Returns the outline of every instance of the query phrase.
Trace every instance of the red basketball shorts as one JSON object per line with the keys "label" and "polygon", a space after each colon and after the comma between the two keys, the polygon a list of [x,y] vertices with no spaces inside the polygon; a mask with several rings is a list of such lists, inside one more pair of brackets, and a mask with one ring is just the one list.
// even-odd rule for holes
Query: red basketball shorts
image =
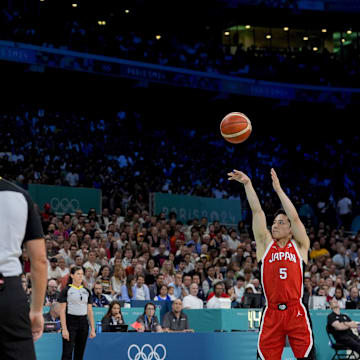
{"label": "red basketball shorts", "polygon": [[280,360],[286,340],[287,335],[290,345],[296,358],[306,358],[312,352],[313,344],[313,337],[310,317],[307,310],[303,304],[299,301],[288,306],[281,304],[276,305],[270,304],[266,307],[262,315],[258,343],[258,356],[263,360]]}

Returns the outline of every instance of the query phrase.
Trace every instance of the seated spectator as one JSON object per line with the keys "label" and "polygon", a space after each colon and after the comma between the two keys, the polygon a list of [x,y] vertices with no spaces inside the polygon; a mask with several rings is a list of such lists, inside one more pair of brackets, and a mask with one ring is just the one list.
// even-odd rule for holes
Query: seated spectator
{"label": "seated spectator", "polygon": [[169,295],[168,294],[168,290],[166,285],[165,284],[160,287],[159,294],[156,296],[155,296],[153,300],[156,301],[171,301],[171,299]]}
{"label": "seated spectator", "polygon": [[209,295],[208,298],[206,306],[208,308],[231,308],[231,300],[229,296],[225,292],[225,287],[223,282],[219,281],[214,286],[214,292]]}
{"label": "seated spectator", "polygon": [[163,324],[163,330],[167,332],[194,332],[194,330],[189,328],[189,324],[187,315],[182,312],[182,302],[180,299],[176,299],[172,305],[172,311],[168,312],[164,315]]}
{"label": "seated spectator", "polygon": [[140,274],[138,274],[136,279],[136,283],[133,287],[132,290],[133,296],[132,300],[150,300],[150,294],[148,286],[145,283],[145,279],[144,275]]}
{"label": "seated spectator", "polygon": [[335,288],[335,293],[333,299],[333,300],[337,300],[340,309],[345,309],[346,307],[346,298],[344,294],[343,288],[339,286]]}
{"label": "seated spectator", "polygon": [[56,279],[58,282],[62,277],[62,276],[60,268],[58,266],[58,260],[56,257],[52,257],[49,262],[48,273],[48,279]]}
{"label": "seated spectator", "polygon": [[110,267],[107,265],[103,265],[105,266],[102,266],[99,272],[100,274],[97,279],[102,285],[104,294],[112,295],[115,293],[113,289],[112,288],[110,278]]}
{"label": "seated spectator", "polygon": [[130,300],[134,300],[134,295],[133,290],[136,283],[136,278],[132,274],[128,275],[126,280],[126,284],[121,287],[121,300],[123,300],[127,302],[130,302]]}
{"label": "seated spectator", "polygon": [[346,308],[349,309],[358,309],[360,305],[359,290],[357,287],[358,286],[354,286],[350,289],[350,293],[346,301]]}
{"label": "seated spectator", "polygon": [[171,286],[173,286],[174,290],[174,296],[177,298],[181,298],[182,294],[182,275],[180,272],[176,272],[175,276],[175,280],[174,282],[169,284]]}
{"label": "seated spectator", "polygon": [[330,255],[329,251],[327,249],[323,248],[320,247],[320,245],[319,241],[315,241],[313,245],[313,247],[311,251],[310,252],[310,259],[315,259],[319,257],[324,256],[329,257]]}
{"label": "seated spectator", "polygon": [[168,296],[170,297],[171,301],[173,301],[177,299],[174,294],[174,286],[170,284],[167,286],[168,292]]}
{"label": "seated spectator", "polygon": [[192,282],[192,277],[190,275],[186,274],[183,275],[182,294],[182,298],[190,294],[190,286]]}
{"label": "seated spectator", "polygon": [[22,285],[26,295],[28,303],[30,304],[31,302],[31,296],[32,290],[30,286],[29,288],[29,283],[27,277],[27,275],[23,274],[22,273],[21,278]]}
{"label": "seated spectator", "polygon": [[94,276],[93,275],[93,269],[90,267],[86,268],[85,267],[83,282],[85,287],[89,289],[90,290],[92,290],[95,284],[96,280]]}
{"label": "seated spectator", "polygon": [[239,305],[237,301],[235,300],[237,299],[235,291],[234,286],[230,285],[227,289],[226,291],[227,295],[229,295],[231,302],[231,307],[234,308],[239,307]]}
{"label": "seated spectator", "polygon": [[114,273],[112,277],[111,278],[111,285],[117,297],[121,296],[121,287],[126,284],[126,278],[125,271],[122,267],[121,264],[114,266]]}
{"label": "seated spectator", "polygon": [[337,254],[334,255],[332,259],[334,264],[339,268],[348,268],[348,267],[350,263],[350,259],[348,255],[346,253],[346,249],[344,245],[341,245],[338,247]]}
{"label": "seated spectator", "polygon": [[[49,312],[43,314],[44,320],[44,322],[55,322],[60,321],[60,303],[56,302],[55,302],[51,304]],[[59,332],[60,330],[60,326],[58,329],[57,327],[51,328],[51,329],[45,326],[44,328],[44,332]]]}
{"label": "seated spectator", "polygon": [[88,252],[88,261],[84,263],[83,268],[85,269],[89,267],[92,268],[94,277],[97,277],[101,267],[97,262],[96,264],[96,252],[92,250]]}
{"label": "seated spectator", "polygon": [[203,307],[203,302],[202,300],[198,298],[198,286],[196,283],[192,283],[190,286],[190,294],[184,297],[183,300],[183,309],[202,309]]}
{"label": "seated spectator", "polygon": [[143,315],[141,315],[137,318],[136,322],[140,323],[141,327],[136,331],[141,332],[148,331],[151,332],[162,332],[162,328],[158,319],[156,315],[155,314],[156,309],[155,304],[151,303],[147,303],[145,306]]}
{"label": "seated spectator", "polygon": [[93,306],[96,307],[109,307],[109,302],[105,296],[103,295],[103,291],[102,286],[100,282],[96,282],[94,286],[93,293],[93,300],[92,298]]}
{"label": "seated spectator", "polygon": [[200,275],[197,273],[195,273],[192,277],[192,282],[197,284],[198,286],[198,292],[197,297],[203,301],[205,301],[206,298],[203,290],[201,286],[201,282]]}
{"label": "seated spectator", "polygon": [[174,282],[175,280],[175,269],[172,261],[170,260],[164,260],[161,270],[161,273],[164,274],[164,281],[165,285],[167,285]]}
{"label": "seated spectator", "polygon": [[56,281],[57,280],[51,279],[48,281],[47,290],[45,296],[44,305],[47,306],[51,306],[51,304],[58,301],[59,294],[60,294],[58,290],[58,285]]}
{"label": "seated spectator", "polygon": [[155,296],[159,294],[160,287],[164,284],[164,275],[160,273],[159,272],[156,276],[156,282],[153,284],[149,286],[150,294],[150,298],[153,299],[154,299]]}
{"label": "seated spectator", "polygon": [[121,311],[121,307],[119,302],[115,300],[111,302],[108,310],[104,317],[103,317],[101,321],[102,323],[102,332],[109,332],[110,330],[110,325],[112,325],[125,324]]}
{"label": "seated spectator", "polygon": [[66,263],[63,257],[61,256],[59,256],[58,261],[58,266],[60,270],[61,277],[62,279],[65,275],[69,274],[69,269],[66,265]]}
{"label": "seated spectator", "polygon": [[327,324],[330,332],[334,337],[337,342],[342,344],[346,346],[360,354],[360,341],[359,337],[354,334],[351,329],[357,329],[358,327],[357,322],[351,320],[349,316],[345,314],[341,314],[339,305],[337,300],[334,299],[330,301],[330,307],[332,311],[328,316],[327,320]]}
{"label": "seated spectator", "polygon": [[244,277],[240,276],[238,276],[236,282],[236,284],[234,288],[236,296],[236,301],[240,304],[242,300],[245,290],[245,281]]}

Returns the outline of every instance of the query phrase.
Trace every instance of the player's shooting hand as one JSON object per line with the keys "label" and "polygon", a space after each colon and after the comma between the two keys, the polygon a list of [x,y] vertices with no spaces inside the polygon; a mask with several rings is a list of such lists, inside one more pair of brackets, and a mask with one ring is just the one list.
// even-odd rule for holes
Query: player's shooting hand
{"label": "player's shooting hand", "polygon": [[228,180],[235,180],[245,185],[250,182],[250,178],[244,173],[242,172],[237,170],[233,170],[233,171],[228,173]]}
{"label": "player's shooting hand", "polygon": [[280,182],[276,173],[274,169],[272,167],[271,171],[271,175],[273,187],[276,192],[280,191],[281,189]]}

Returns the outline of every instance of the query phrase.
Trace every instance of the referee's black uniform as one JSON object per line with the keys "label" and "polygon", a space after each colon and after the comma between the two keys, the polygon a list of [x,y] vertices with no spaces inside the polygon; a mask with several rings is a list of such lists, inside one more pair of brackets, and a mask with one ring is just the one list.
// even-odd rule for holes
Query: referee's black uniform
{"label": "referee's black uniform", "polygon": [[63,347],[62,360],[73,360],[72,354],[74,350],[74,360],[82,360],[89,332],[88,315],[88,305],[92,305],[92,299],[91,292],[82,285],[78,287],[72,284],[69,284],[61,291],[58,302],[62,303],[66,303],[66,323],[70,341],[63,339]]}
{"label": "referee's black uniform", "polygon": [[21,359],[32,360],[36,358],[34,348],[33,339],[29,315],[29,306],[26,295],[21,283],[22,266],[19,259],[22,253],[22,246],[26,241],[40,239],[44,237],[39,215],[35,211],[33,202],[27,192],[19,187],[5,180],[0,177],[0,353],[0,359]]}

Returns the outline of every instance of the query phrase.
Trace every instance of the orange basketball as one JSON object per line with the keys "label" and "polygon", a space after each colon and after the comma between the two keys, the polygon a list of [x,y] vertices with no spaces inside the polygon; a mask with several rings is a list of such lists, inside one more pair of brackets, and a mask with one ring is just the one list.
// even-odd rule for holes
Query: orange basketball
{"label": "orange basketball", "polygon": [[252,131],[252,126],[250,121],[247,116],[242,113],[238,112],[233,112],[226,115],[222,120],[220,124],[220,128],[221,134],[225,140],[231,143],[238,144],[244,142],[250,135]]}

